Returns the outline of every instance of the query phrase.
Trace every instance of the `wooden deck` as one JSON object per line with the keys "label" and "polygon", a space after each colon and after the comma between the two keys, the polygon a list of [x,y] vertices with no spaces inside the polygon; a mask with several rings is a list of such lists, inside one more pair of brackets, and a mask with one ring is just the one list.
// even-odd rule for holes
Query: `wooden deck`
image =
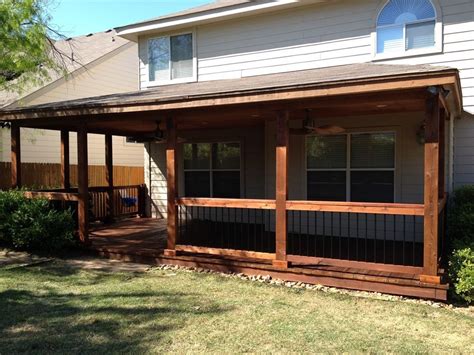
{"label": "wooden deck", "polygon": [[379,271],[373,271],[328,265],[323,263],[313,264],[302,264],[294,263],[287,269],[275,268],[270,260],[244,259],[236,257],[179,252],[175,257],[165,256],[164,251],[167,237],[166,220],[132,218],[123,220],[112,225],[96,225],[91,228],[91,249],[102,256],[110,258],[144,263],[153,265],[164,264],[198,267],[224,272],[231,272],[244,273],[250,275],[267,275],[284,280],[326,285],[327,286],[361,290],[432,299],[444,301],[447,299],[447,284],[436,285],[420,282],[416,275]]}

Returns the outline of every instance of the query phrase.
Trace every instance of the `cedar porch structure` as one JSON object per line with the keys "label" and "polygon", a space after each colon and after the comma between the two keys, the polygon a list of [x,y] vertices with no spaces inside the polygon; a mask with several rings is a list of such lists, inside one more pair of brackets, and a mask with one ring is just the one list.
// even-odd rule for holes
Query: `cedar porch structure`
{"label": "cedar porch structure", "polygon": [[[79,235],[83,243],[89,243],[87,164],[87,133],[106,134],[107,166],[111,166],[111,135],[132,136],[146,141],[163,136],[166,146],[167,194],[166,247],[157,242],[155,251],[152,244],[137,254],[132,246],[140,242],[134,237],[130,238],[130,248],[114,248],[114,243],[98,243],[101,254],[129,259],[197,266],[257,274],[268,274],[285,279],[342,287],[445,300],[447,291],[442,262],[444,239],[444,218],[447,196],[445,189],[445,121],[459,116],[462,110],[462,98],[458,73],[455,69],[424,66],[406,66],[359,64],[353,65],[239,79],[165,86],[152,90],[65,102],[0,112],[0,120],[12,122],[12,187],[21,186],[20,127],[62,130],[64,191],[51,191],[31,194],[57,199],[78,201]],[[308,108],[322,117],[360,116],[387,113],[425,112],[424,170],[424,204],[300,201],[288,200],[289,127],[292,121],[302,120]],[[181,132],[193,137],[209,129],[259,126],[266,121],[276,121],[276,189],[273,199],[244,199],[188,198],[179,194],[177,147]],[[71,131],[77,132],[80,176],[78,190],[70,192],[68,182],[67,133]],[[353,224],[360,231],[359,222],[365,226],[365,239],[350,238]],[[387,219],[393,222],[393,239],[387,240]],[[94,236],[93,241],[104,234],[114,234],[114,225]],[[113,180],[109,174],[107,194],[109,201],[112,195]],[[368,238],[370,227],[376,235],[382,226],[383,237]],[[405,240],[408,228],[413,228],[413,240]],[[422,241],[415,241],[417,229],[422,231]],[[221,242],[212,238],[218,234],[227,238]],[[324,223],[332,223],[329,237]],[[323,223],[322,234],[318,228],[317,223]],[[340,233],[332,234],[335,224]],[[300,227],[303,219],[307,221],[306,227]],[[347,235],[340,231],[347,227]],[[309,226],[315,224],[313,233]]]}

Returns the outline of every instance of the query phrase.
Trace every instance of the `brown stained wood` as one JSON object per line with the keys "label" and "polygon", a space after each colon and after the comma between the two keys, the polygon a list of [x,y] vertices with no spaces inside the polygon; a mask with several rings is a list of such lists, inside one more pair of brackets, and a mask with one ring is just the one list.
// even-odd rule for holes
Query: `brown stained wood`
{"label": "brown stained wood", "polygon": [[433,98],[427,101],[426,118],[426,137],[424,160],[424,261],[423,266],[425,275],[434,276],[438,275],[438,235],[439,213],[438,207],[439,199],[439,127],[439,112],[439,101]]}
{"label": "brown stained wood", "polygon": [[431,284],[435,284],[440,285],[441,283],[441,278],[440,276],[424,275],[420,275],[419,278],[420,282]]}
{"label": "brown stained wood", "polygon": [[42,192],[30,191],[26,191],[25,193],[24,191],[24,196],[31,199],[36,198],[43,198],[54,201],[79,201],[80,199],[78,194],[76,193],[51,192]]}
{"label": "brown stained wood", "polygon": [[277,113],[276,152],[276,221],[276,231],[275,235],[276,241],[276,260],[281,261],[286,261],[287,243],[287,213],[286,206],[288,194],[288,165],[289,143],[289,111],[280,111]]}
{"label": "brown stained wood", "polygon": [[447,206],[448,194],[445,193],[445,194],[442,199],[439,200],[438,205],[438,210],[440,214],[446,207]]}
{"label": "brown stained wood", "polygon": [[439,115],[439,176],[438,189],[439,195],[438,195],[440,199],[444,198],[445,194],[446,174],[446,118],[446,111],[444,108],[440,108]]}
{"label": "brown stained wood", "polygon": [[187,206],[227,208],[259,209],[274,210],[275,208],[275,200],[248,199],[235,199],[213,198],[180,198],[176,200],[178,205]]}
{"label": "brown stained wood", "polygon": [[114,216],[114,209],[113,205],[114,205],[113,201],[114,197],[114,184],[113,161],[113,137],[110,133],[105,136],[105,169],[107,185],[107,205],[108,215],[109,219],[113,220]]}
{"label": "brown stained wood", "polygon": [[370,270],[387,272],[391,272],[401,274],[405,274],[420,275],[423,271],[423,267],[418,267],[397,265],[374,263],[368,262],[364,262],[345,260],[334,259],[315,257],[311,257],[295,255],[288,255],[287,259],[293,263],[315,265],[325,265],[366,270]]}
{"label": "brown stained wood", "polygon": [[61,130],[61,136],[60,134],[61,140],[61,184],[64,189],[68,189],[71,187],[70,166],[70,150],[69,131],[65,130]]}
{"label": "brown stained wood", "polygon": [[424,216],[424,205],[420,204],[409,204],[387,203],[370,203],[348,202],[337,202],[315,201],[287,201],[286,206],[287,210],[305,211],[328,212],[359,213],[394,215],[399,215]]}
{"label": "brown stained wood", "polygon": [[167,127],[167,140],[166,155],[167,177],[167,222],[168,220],[167,228],[168,236],[167,245],[167,249],[174,250],[176,246],[177,231],[178,225],[178,211],[176,201],[178,194],[177,189],[178,185],[177,176],[177,132],[174,118],[168,117],[166,121]]}
{"label": "brown stained wood", "polygon": [[11,186],[13,189],[17,188],[21,188],[22,184],[21,154],[20,127],[12,124],[11,129]]}
{"label": "brown stained wood", "polygon": [[214,248],[200,247],[184,245],[176,245],[176,251],[186,252],[200,254],[206,254],[224,256],[229,256],[254,259],[272,260],[275,258],[275,254],[271,253],[254,252],[250,251],[239,250],[227,249]]}
{"label": "brown stained wood", "polygon": [[78,208],[78,220],[79,238],[82,243],[87,244],[89,243],[89,201],[88,178],[88,145],[87,130],[86,126],[81,126],[78,130],[77,138],[78,166],[78,193],[79,197]]}

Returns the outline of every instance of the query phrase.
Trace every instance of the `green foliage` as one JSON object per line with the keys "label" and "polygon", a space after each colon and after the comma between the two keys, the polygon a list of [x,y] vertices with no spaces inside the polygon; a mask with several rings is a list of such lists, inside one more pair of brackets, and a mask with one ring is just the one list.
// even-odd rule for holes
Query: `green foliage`
{"label": "green foliage", "polygon": [[0,0],[0,90],[22,91],[28,84],[37,84],[48,78],[48,71],[53,70],[59,71],[60,67],[54,57],[54,42],[51,38],[54,33],[49,24],[50,18],[46,10],[47,0]]}
{"label": "green foliage", "polygon": [[450,278],[454,283],[455,293],[468,303],[474,302],[474,242],[471,246],[460,249],[454,249],[450,259]]}
{"label": "green foliage", "polygon": [[0,241],[10,247],[20,250],[36,251],[50,253],[54,253],[73,244],[74,221],[70,211],[58,211],[53,209],[48,201],[43,199],[25,199],[20,191],[10,191],[8,192],[0,192]]}
{"label": "green foliage", "polygon": [[474,303],[474,186],[467,186],[457,190],[454,195],[452,208],[449,215],[449,233],[452,251],[450,256],[449,265],[449,275],[454,287],[455,294],[461,299],[469,303]]}

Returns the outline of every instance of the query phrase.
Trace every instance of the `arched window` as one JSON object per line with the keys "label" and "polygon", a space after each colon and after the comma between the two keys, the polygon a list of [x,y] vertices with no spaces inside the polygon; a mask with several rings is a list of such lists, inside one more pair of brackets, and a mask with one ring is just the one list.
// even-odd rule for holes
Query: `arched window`
{"label": "arched window", "polygon": [[426,48],[432,48],[436,46],[436,24],[437,16],[435,8],[430,0],[390,0],[383,8],[378,16],[376,36],[377,54],[406,53]]}

